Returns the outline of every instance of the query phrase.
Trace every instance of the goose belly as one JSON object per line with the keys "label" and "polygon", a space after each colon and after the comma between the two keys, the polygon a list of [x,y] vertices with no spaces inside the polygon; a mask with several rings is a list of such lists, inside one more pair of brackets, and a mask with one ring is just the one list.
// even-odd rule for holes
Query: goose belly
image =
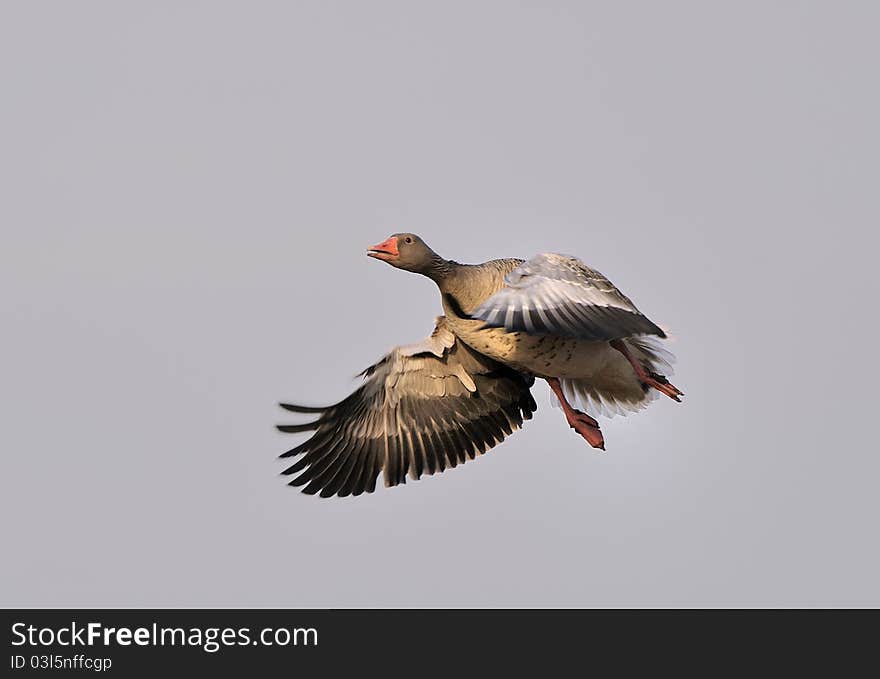
{"label": "goose belly", "polygon": [[[510,333],[501,328],[471,327],[454,327],[454,332],[467,344],[477,351],[522,372],[527,372],[539,377],[580,378],[592,378],[623,358],[604,341],[590,341],[549,336],[536,336],[518,332]],[[484,325],[480,321],[477,326]]]}

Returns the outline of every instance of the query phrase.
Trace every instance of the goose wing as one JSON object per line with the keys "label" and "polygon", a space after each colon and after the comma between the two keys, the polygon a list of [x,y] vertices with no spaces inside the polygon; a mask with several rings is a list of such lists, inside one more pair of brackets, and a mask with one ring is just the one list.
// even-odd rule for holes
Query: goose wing
{"label": "goose wing", "polygon": [[486,322],[489,326],[505,328],[508,332],[524,332],[537,335],[551,335],[591,340],[611,340],[636,335],[654,335],[664,338],[665,333],[637,309],[634,304],[601,273],[588,267],[576,258],[558,254],[544,253],[529,259],[511,271],[505,278],[505,286],[486,300],[470,315]]}
{"label": "goose wing", "polygon": [[305,424],[277,426],[284,433],[314,432],[309,439],[280,456],[284,458],[302,456],[282,474],[298,474],[289,485],[304,486],[303,492],[324,497],[354,495],[374,490],[379,472],[383,472],[386,487],[405,483],[407,474],[414,479],[454,467],[489,450],[522,425],[524,419],[530,419],[537,406],[529,390],[534,380],[469,349],[446,326],[445,317],[439,317],[432,335],[420,343],[397,347],[362,373],[366,381],[347,398],[326,408],[281,404],[288,412],[317,414],[318,418]]}

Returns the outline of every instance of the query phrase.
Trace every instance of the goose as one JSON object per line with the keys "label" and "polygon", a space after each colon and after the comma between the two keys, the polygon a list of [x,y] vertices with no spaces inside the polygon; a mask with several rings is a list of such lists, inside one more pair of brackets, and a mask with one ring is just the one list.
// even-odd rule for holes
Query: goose
{"label": "goose", "polygon": [[443,311],[429,337],[419,342],[396,347],[360,374],[365,381],[343,401],[324,407],[280,403],[287,412],[317,416],[307,423],[277,425],[282,433],[314,432],[309,438],[279,457],[299,459],[281,473],[296,476],[288,483],[308,494],[347,496],[373,492],[381,473],[388,488],[460,465],[488,451],[532,418],[537,406],[530,390],[537,378],[545,380],[560,404],[568,425],[593,448],[606,449],[599,422],[585,411],[608,416],[640,410],[661,394],[679,402],[684,393],[667,380],[673,356],[659,344],[667,334],[638,310],[632,301],[600,273],[574,257],[547,252],[526,260],[511,258],[470,265],[442,258],[414,233],[397,233],[367,250],[368,256],[403,270],[429,277],[439,289]]}

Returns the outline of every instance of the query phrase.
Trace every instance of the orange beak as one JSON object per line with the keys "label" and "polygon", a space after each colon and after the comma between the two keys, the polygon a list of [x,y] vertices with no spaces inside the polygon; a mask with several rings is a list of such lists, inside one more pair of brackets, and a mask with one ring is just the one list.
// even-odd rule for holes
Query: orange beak
{"label": "orange beak", "polygon": [[388,261],[397,258],[399,255],[397,239],[394,235],[381,243],[373,246],[368,249],[367,254],[369,256],[384,261]]}

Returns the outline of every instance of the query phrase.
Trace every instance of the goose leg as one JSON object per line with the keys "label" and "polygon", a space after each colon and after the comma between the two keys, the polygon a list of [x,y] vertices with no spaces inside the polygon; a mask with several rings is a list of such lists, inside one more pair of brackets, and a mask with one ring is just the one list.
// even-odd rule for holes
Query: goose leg
{"label": "goose leg", "polygon": [[604,450],[604,438],[597,421],[590,416],[572,407],[567,401],[558,378],[545,378],[553,392],[557,397],[562,407],[569,426],[584,438],[592,447]]}
{"label": "goose leg", "polygon": [[622,340],[616,339],[610,341],[610,346],[623,354],[633,368],[640,382],[648,387],[652,387],[676,401],[681,402],[680,396],[685,394],[670,383],[666,377],[653,372],[647,371],[643,365],[633,357]]}

